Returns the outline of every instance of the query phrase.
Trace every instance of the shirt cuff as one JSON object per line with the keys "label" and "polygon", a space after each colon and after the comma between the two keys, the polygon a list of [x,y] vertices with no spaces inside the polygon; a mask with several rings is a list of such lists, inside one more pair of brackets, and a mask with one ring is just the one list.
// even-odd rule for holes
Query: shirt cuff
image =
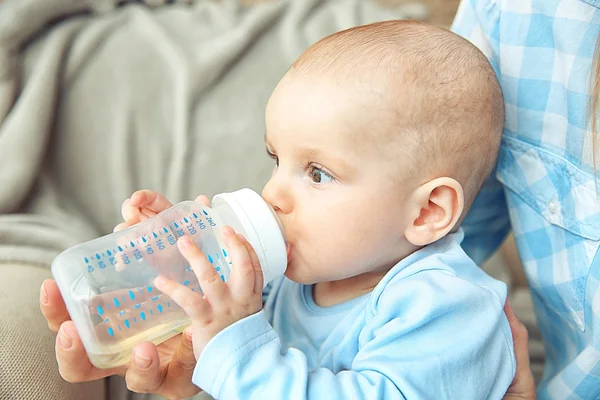
{"label": "shirt cuff", "polygon": [[218,398],[221,390],[233,368],[239,366],[242,360],[247,359],[250,353],[269,342],[278,339],[278,335],[266,319],[265,312],[262,310],[250,316],[236,322],[223,330],[210,340],[200,355],[192,376],[192,382],[213,397]]}

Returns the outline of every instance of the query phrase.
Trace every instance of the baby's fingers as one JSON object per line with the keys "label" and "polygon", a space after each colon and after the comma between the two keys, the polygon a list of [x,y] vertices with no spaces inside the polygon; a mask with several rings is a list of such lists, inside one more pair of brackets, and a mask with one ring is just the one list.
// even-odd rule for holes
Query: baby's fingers
{"label": "baby's fingers", "polygon": [[203,321],[209,314],[210,309],[208,303],[200,294],[193,292],[187,287],[162,276],[158,276],[155,280],[156,288],[168,296],[183,309],[186,314],[191,318],[195,320],[199,319]]}
{"label": "baby's fingers", "polygon": [[231,272],[229,282],[230,289],[233,296],[243,301],[252,297],[256,291],[256,284],[260,282],[261,286],[263,281],[257,282],[257,273],[262,274],[259,263],[256,267],[253,262],[253,257],[249,254],[254,251],[250,246],[246,247],[241,235],[236,235],[234,231],[229,227],[224,227],[223,232],[225,241],[232,263]]}
{"label": "baby's fingers", "polygon": [[155,214],[159,213],[173,206],[165,197],[158,193],[150,190],[140,190],[133,193],[131,197],[131,206],[140,209],[144,213],[150,211]]}
{"label": "baby's fingers", "polygon": [[114,227],[113,232],[117,232],[127,228],[129,226],[127,222],[123,222],[115,226],[115,229]]}
{"label": "baby's fingers", "polygon": [[205,296],[210,299],[212,306],[222,305],[227,299],[228,295],[228,289],[221,277],[212,264],[198,246],[192,240],[189,236],[183,236],[178,241],[178,247],[181,253],[188,261],[190,266],[197,278],[201,289]]}
{"label": "baby's fingers", "polygon": [[210,201],[208,197],[204,195],[200,195],[196,197],[195,201],[202,204],[207,207],[211,206],[210,205]]}
{"label": "baby's fingers", "polygon": [[124,220],[127,226],[131,226],[136,224],[148,218],[142,213],[139,208],[132,205],[131,203],[131,199],[128,199],[123,202],[121,209],[121,213]]}
{"label": "baby's fingers", "polygon": [[262,270],[262,267],[254,249],[243,235],[239,234],[238,235],[246,248],[251,259],[255,272],[255,283],[254,292],[262,295],[264,284],[264,278]]}

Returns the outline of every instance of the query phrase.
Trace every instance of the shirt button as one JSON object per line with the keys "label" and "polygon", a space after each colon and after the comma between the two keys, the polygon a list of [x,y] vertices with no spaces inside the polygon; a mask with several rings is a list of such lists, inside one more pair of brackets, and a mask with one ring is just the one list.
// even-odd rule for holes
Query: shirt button
{"label": "shirt button", "polygon": [[556,214],[558,211],[559,207],[556,201],[554,200],[553,200],[548,203],[548,209],[551,214]]}

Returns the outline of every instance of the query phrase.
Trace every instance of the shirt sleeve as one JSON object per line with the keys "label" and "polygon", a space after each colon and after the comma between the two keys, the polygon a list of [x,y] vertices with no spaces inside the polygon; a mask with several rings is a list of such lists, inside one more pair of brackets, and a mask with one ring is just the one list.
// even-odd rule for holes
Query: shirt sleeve
{"label": "shirt sleeve", "polygon": [[448,399],[502,398],[513,378],[515,368],[510,330],[503,314],[501,302],[497,295],[491,291],[443,272],[427,274],[427,280],[420,274],[393,287],[377,301],[379,311],[361,330],[357,353],[346,370],[335,372],[325,368],[311,368],[304,353],[295,348],[282,349],[278,335],[268,322],[263,311],[241,320],[222,331],[211,340],[200,356],[193,377],[193,382],[215,398],[232,399],[326,399],[334,400],[383,398],[388,400],[425,398]]}
{"label": "shirt sleeve", "polygon": [[[495,178],[495,171],[485,183],[480,193],[474,202],[462,225],[465,235],[462,246],[465,251],[479,266],[495,252],[504,240],[510,229],[509,215],[503,185]],[[451,29],[477,46],[486,56],[502,82],[499,65],[499,28],[500,8],[497,0],[462,0]]]}

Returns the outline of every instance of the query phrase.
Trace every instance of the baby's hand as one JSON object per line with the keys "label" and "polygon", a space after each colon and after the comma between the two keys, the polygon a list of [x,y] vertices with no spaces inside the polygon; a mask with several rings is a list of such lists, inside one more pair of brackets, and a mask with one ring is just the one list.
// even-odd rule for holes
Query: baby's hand
{"label": "baby's hand", "polygon": [[[165,197],[158,193],[150,190],[140,190],[133,193],[132,196],[123,203],[121,212],[125,222],[119,224],[114,228],[114,232],[121,231],[157,215],[173,206]],[[123,233],[117,237],[117,245],[125,247],[132,241],[138,243],[140,238],[149,237],[158,229],[163,226],[164,221],[156,220],[143,228],[138,228],[135,232]],[[168,251],[149,253],[144,258],[148,263],[156,265],[160,265],[166,261],[169,257],[173,256],[172,251],[176,249]],[[117,258],[114,266],[117,271],[120,272],[126,269],[128,263],[124,260]],[[209,200],[205,195],[199,195],[195,201],[207,206],[209,205]]]}
{"label": "baby's hand", "polygon": [[[165,197],[158,193],[150,190],[140,190],[133,193],[129,199],[125,200],[122,206],[121,211],[124,222],[117,225],[114,229],[115,232],[124,229],[156,215],[164,211],[173,206]],[[200,195],[194,200],[206,206],[209,206],[209,200],[205,195]]]}
{"label": "baby's hand", "polygon": [[177,243],[180,251],[188,261],[197,277],[203,294],[191,291],[187,287],[161,276],[155,279],[155,284],[158,289],[172,298],[192,319],[192,337],[194,353],[197,360],[208,342],[219,332],[236,322],[259,311],[262,307],[263,276],[259,261],[253,248],[243,236],[234,232],[231,227],[223,227],[223,238],[232,262],[231,274],[227,283],[223,282],[213,266],[202,252],[189,237],[185,236],[179,239]]}

